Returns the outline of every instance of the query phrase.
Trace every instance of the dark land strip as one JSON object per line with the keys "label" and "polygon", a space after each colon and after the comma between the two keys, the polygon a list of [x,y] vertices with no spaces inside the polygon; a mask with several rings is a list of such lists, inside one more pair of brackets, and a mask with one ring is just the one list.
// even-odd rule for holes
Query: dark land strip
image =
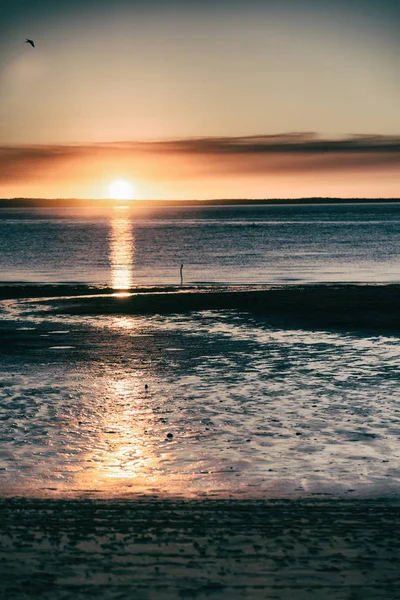
{"label": "dark land strip", "polygon": [[85,315],[108,314],[172,314],[206,310],[236,310],[264,317],[271,326],[345,330],[398,335],[400,331],[400,285],[369,286],[355,285],[306,285],[300,286],[273,287],[269,289],[253,290],[211,290],[150,293],[139,293],[128,297],[103,296],[54,300],[50,303],[51,309],[60,314]]}

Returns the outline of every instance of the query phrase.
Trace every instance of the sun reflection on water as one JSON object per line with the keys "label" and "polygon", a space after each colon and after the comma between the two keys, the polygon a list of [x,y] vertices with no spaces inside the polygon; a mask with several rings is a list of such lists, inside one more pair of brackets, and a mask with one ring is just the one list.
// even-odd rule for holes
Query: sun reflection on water
{"label": "sun reflection on water", "polygon": [[134,237],[132,223],[129,218],[119,216],[111,219],[110,250],[111,274],[111,282],[113,289],[118,291],[129,290],[132,286],[133,278],[134,242]]}
{"label": "sun reflection on water", "polygon": [[[141,376],[134,378],[115,380],[110,379],[104,393],[103,408],[95,416],[96,421],[95,425],[96,434],[92,440],[93,450],[87,454],[86,459],[89,469],[76,474],[74,485],[80,489],[89,487],[113,494],[116,487],[121,492],[128,492],[130,487],[136,493],[148,488],[151,479],[157,479],[158,466],[158,459],[154,451],[154,444],[151,436],[147,434],[147,429],[152,429],[154,417],[152,408],[143,387]],[[97,421],[101,413],[101,422]]]}

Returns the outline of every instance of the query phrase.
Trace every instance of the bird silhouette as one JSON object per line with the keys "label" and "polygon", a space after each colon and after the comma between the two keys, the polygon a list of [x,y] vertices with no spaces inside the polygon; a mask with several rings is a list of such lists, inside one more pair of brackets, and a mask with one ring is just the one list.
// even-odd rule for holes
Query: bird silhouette
{"label": "bird silhouette", "polygon": [[34,41],[30,39],[26,39],[25,43],[31,44],[30,45],[34,48],[35,46]]}

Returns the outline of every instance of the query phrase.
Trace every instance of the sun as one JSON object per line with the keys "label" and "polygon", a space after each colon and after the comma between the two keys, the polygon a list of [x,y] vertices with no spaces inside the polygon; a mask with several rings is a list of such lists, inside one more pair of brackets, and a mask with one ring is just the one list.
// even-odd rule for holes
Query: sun
{"label": "sun", "polygon": [[135,197],[135,193],[133,185],[129,182],[125,180],[116,180],[110,183],[109,188],[109,198],[117,200],[133,200]]}

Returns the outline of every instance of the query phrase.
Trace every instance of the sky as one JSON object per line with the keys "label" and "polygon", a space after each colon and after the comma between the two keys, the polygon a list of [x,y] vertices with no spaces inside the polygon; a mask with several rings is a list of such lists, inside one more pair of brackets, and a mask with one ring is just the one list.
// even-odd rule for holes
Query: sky
{"label": "sky", "polygon": [[[134,197],[167,199],[204,198],[285,198],[307,196],[360,197],[400,197],[400,2],[388,0],[244,0],[172,0],[12,0],[0,0],[0,197],[108,197],[112,183],[119,179],[130,183]],[[35,49],[24,43],[26,37],[35,40]]]}

